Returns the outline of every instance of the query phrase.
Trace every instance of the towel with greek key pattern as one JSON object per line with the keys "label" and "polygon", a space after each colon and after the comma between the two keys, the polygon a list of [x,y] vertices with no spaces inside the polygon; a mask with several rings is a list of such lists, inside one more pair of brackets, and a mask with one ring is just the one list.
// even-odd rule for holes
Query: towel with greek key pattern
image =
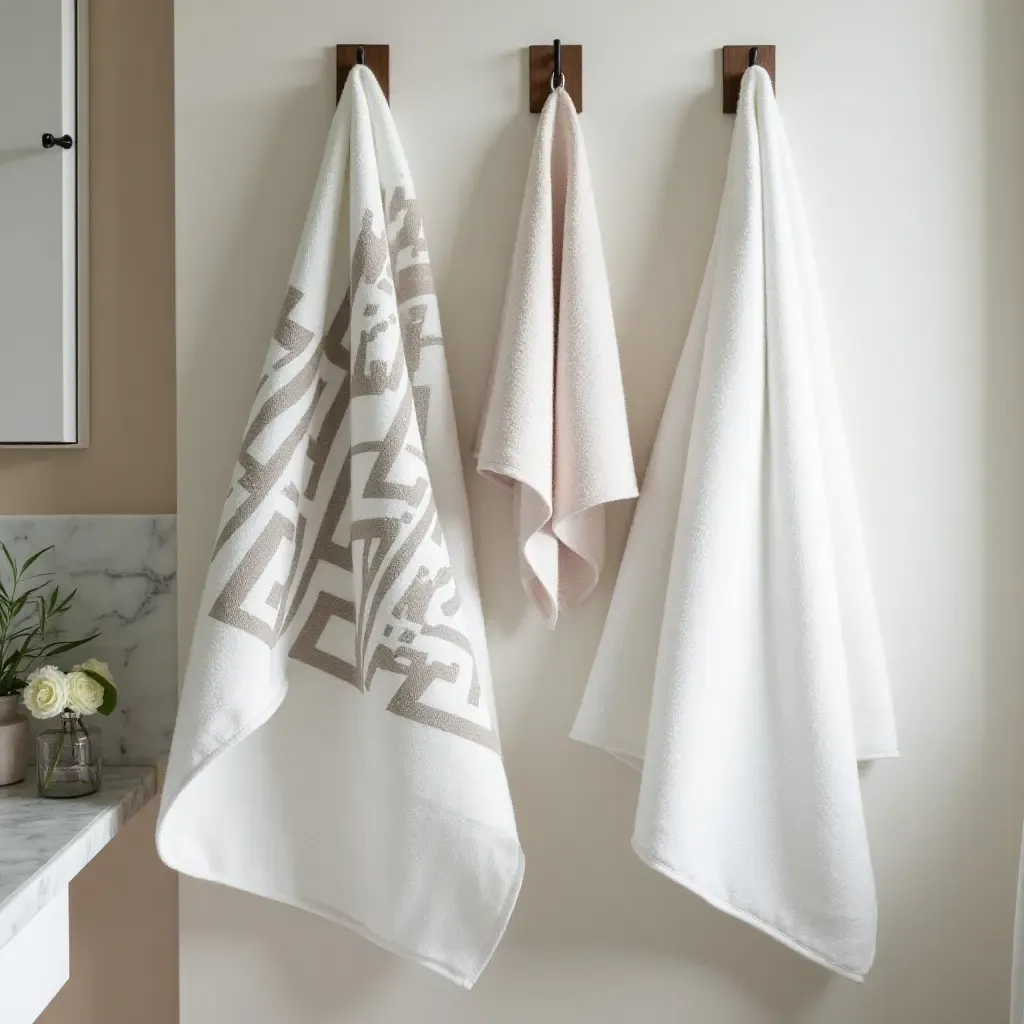
{"label": "towel with greek key pattern", "polygon": [[468,511],[433,279],[412,181],[387,103],[370,70],[358,66],[349,76],[329,133],[323,164],[218,531],[185,678],[158,828],[159,854],[174,869],[312,911],[347,925],[387,949],[418,962],[469,988],[501,939],[519,891],[524,865],[499,746]]}

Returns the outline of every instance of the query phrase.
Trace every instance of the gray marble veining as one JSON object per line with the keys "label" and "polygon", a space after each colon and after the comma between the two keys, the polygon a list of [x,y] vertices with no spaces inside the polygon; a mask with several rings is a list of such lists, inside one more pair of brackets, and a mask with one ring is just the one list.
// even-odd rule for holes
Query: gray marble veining
{"label": "gray marble veining", "polygon": [[0,787],[0,949],[11,940],[60,889],[67,885],[157,792],[156,769],[149,767],[120,767],[107,769],[99,793],[64,801],[37,797],[34,777],[14,786]]}
{"label": "gray marble veining", "polygon": [[[169,749],[177,705],[176,526],[175,516],[80,515],[17,517],[0,515],[0,537],[21,560],[34,551],[52,544],[55,548],[36,564],[41,570],[53,572],[62,590],[78,589],[72,608],[61,622],[61,633],[79,637],[97,630],[102,634],[86,646],[56,660],[63,668],[92,656],[109,663],[119,690],[119,706],[112,716],[89,718],[102,729],[104,758],[107,764],[149,763]],[[33,724],[36,729],[50,727],[52,723]]]}

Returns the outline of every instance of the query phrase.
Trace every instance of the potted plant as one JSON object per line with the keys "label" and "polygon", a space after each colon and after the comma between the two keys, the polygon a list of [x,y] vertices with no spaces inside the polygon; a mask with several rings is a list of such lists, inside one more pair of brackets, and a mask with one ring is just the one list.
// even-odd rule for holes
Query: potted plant
{"label": "potted plant", "polygon": [[29,722],[17,712],[32,667],[42,660],[68,652],[94,639],[98,632],[77,640],[55,639],[54,632],[60,619],[70,609],[76,590],[63,595],[58,586],[52,583],[53,573],[38,573],[30,575],[29,571],[52,546],[39,550],[19,564],[7,546],[0,542],[3,559],[0,563],[0,786],[22,781],[27,773],[29,749]]}

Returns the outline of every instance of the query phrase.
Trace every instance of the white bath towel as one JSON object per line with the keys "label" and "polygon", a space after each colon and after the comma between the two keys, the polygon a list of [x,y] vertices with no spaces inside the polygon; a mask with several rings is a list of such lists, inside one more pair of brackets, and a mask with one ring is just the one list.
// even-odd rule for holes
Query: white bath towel
{"label": "white bath towel", "polygon": [[611,304],[594,199],[579,118],[566,90],[557,88],[546,101],[540,117],[509,280],[490,393],[478,441],[478,471],[513,488],[522,581],[526,591],[553,629],[561,607],[580,604],[594,589],[603,566],[605,545],[605,504],[637,495]]}
{"label": "white bath towel", "polygon": [[467,988],[473,984],[502,935],[521,886],[523,861],[499,748],[468,513],[430,262],[409,171],[386,102],[371,72],[361,66],[350,74],[330,129],[323,164],[231,486],[200,608],[183,690],[158,827],[159,854],[175,869],[303,908],[350,926],[383,947],[426,965]]}
{"label": "white bath towel", "polygon": [[840,974],[860,980],[873,963],[876,928],[876,899],[856,762],[898,754],[888,683],[808,235],[794,171],[769,77],[757,66],[744,76],[725,189],[710,261],[652,455],[603,634],[573,734],[643,768],[633,846],[646,863],[709,901]]}

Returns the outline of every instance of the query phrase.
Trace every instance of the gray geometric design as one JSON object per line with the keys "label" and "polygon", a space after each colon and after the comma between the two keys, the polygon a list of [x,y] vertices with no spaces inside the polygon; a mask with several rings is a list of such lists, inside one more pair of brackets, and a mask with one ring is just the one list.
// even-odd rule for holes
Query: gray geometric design
{"label": "gray geometric design", "polygon": [[[440,335],[427,329],[437,301],[417,207],[400,187],[384,203],[389,226],[375,232],[373,210],[363,210],[353,249],[349,288],[322,338],[301,325],[302,291],[289,287],[274,337],[281,350],[259,392],[264,397],[245,433],[234,488],[239,497],[217,540],[217,552],[277,495],[275,511],[238,561],[209,614],[273,647],[285,633],[289,638],[288,657],[365,692],[385,678],[398,680],[386,710],[407,720],[498,750],[494,731],[451,710],[450,693],[442,710],[429,702],[433,686],[464,694],[467,711],[480,708],[481,686],[472,644],[459,625],[462,605],[448,560],[425,457],[432,388],[421,368],[424,349],[443,345]],[[385,430],[352,443],[354,404],[376,399],[394,411]],[[293,425],[270,457],[259,456],[267,428],[283,416]],[[353,481],[359,465],[358,507],[372,513],[353,519]],[[354,340],[353,306],[362,312]],[[341,451],[345,453],[340,466],[327,478]],[[295,460],[301,458],[302,476],[295,477]],[[272,580],[271,565],[284,580]]]}

